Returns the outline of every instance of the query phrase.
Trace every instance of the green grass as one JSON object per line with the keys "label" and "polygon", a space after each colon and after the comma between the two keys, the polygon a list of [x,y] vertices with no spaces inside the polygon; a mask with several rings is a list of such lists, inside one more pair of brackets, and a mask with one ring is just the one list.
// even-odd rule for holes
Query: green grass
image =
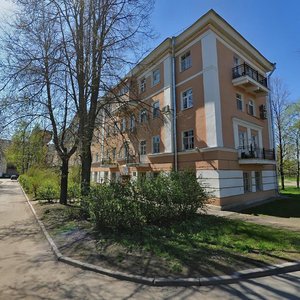
{"label": "green grass", "polygon": [[[197,215],[192,219],[165,227],[159,226],[146,226],[139,230],[116,232],[100,230],[93,231],[91,223],[87,226],[95,244],[100,246],[95,248],[95,253],[85,253],[85,257],[100,257],[98,264],[108,263],[107,267],[111,267],[115,269],[145,275],[165,276],[171,274],[178,276],[187,276],[221,274],[231,273],[238,269],[242,269],[261,266],[272,263],[300,260],[300,237],[298,233],[236,220],[232,220],[208,215]],[[78,208],[71,207],[65,208],[55,204],[46,206],[45,207],[43,220],[48,228],[52,228],[50,232],[56,237],[65,238],[65,234],[82,229],[80,218],[75,218]],[[118,253],[113,259],[108,251],[112,245],[118,248]],[[81,247],[71,243],[75,250]],[[148,257],[147,262],[141,258]],[[156,268],[152,266],[156,263]]]}
{"label": "green grass", "polygon": [[251,214],[262,215],[266,215],[279,217],[290,218],[288,217],[300,218],[300,190],[295,187],[289,187],[289,186],[280,192],[282,196],[286,196],[284,198],[280,198],[268,203],[263,204],[252,208],[247,209],[242,211],[242,213]]}

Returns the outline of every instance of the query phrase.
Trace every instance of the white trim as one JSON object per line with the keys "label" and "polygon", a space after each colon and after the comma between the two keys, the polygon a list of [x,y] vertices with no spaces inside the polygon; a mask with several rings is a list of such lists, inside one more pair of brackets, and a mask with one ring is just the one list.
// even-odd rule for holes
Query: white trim
{"label": "white trim", "polygon": [[266,76],[264,71],[255,65],[250,61],[243,55],[241,54],[240,49],[236,49],[233,47],[227,42],[218,34],[217,36],[217,40],[218,40],[222,43],[233,52],[235,56],[239,57],[241,59],[250,66],[259,71],[262,75]]}
{"label": "white trim", "polygon": [[168,54],[166,55],[159,60],[158,62],[153,65],[150,66],[152,67],[147,67],[147,65],[145,65],[146,70],[140,75],[137,78],[137,80],[139,80],[143,77],[147,78],[148,77],[152,75],[152,71],[160,67],[158,66],[165,60],[169,57],[172,57],[170,56],[172,55]]}
{"label": "white trim", "polygon": [[202,57],[204,73],[203,74],[204,98],[205,109],[206,131],[206,142],[208,146],[213,147],[219,146],[223,147],[222,121],[221,108],[220,87],[219,82],[218,59],[216,40],[216,34],[212,31],[208,29],[208,34],[203,38],[202,45]]}
{"label": "white trim", "polygon": [[187,82],[193,79],[198,76],[203,75],[203,70],[191,76],[184,80],[179,82],[179,83],[176,84],[176,87],[178,87]]}
{"label": "white trim", "polygon": [[236,149],[240,146],[239,143],[239,138],[238,134],[239,130],[238,131],[238,126],[241,126],[247,128],[247,144],[249,144],[249,140],[251,136],[251,129],[257,131],[258,133],[258,143],[260,148],[263,148],[262,135],[262,131],[263,127],[260,126],[253,123],[251,123],[247,121],[239,119],[234,117],[233,119],[232,117],[233,122],[234,140]]}

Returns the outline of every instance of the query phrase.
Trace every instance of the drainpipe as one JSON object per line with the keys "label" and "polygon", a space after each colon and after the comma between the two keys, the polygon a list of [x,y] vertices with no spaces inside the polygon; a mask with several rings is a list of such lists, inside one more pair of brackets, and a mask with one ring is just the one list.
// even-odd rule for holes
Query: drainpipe
{"label": "drainpipe", "polygon": [[[272,107],[272,102],[271,93],[270,91],[268,96],[269,100],[269,106],[270,110],[271,126],[272,133],[273,147],[274,151],[275,161],[277,161],[276,148],[275,138],[274,127],[274,123]],[[277,166],[275,163],[275,174],[276,186],[276,190],[277,194],[279,194],[278,181],[277,170]],[[276,62],[275,64],[274,62],[272,71],[268,74],[268,84],[270,84],[270,80],[271,76],[274,72],[276,69]]]}
{"label": "drainpipe", "polygon": [[175,48],[175,37],[172,37],[172,88],[172,125],[173,139],[172,139],[174,155],[174,171],[178,171],[178,160],[177,141],[177,108],[176,103],[177,105],[176,96],[176,73],[175,75],[176,69]]}

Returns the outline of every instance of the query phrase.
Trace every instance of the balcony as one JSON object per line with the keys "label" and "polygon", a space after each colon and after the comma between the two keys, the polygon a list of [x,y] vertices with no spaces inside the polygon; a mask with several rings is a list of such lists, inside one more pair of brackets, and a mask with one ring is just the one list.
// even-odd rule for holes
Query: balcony
{"label": "balcony", "polygon": [[239,147],[238,150],[239,164],[276,164],[275,159],[275,153],[274,149],[268,149],[262,148],[262,149],[254,147],[251,145],[248,147]]}
{"label": "balcony", "polygon": [[100,164],[101,167],[104,167],[113,168],[117,166],[117,163],[112,161],[110,158],[102,158]]}
{"label": "balcony", "polygon": [[237,66],[232,69],[232,82],[234,86],[238,86],[243,88],[248,92],[255,93],[261,96],[265,95],[269,92],[268,87],[267,78],[259,73],[259,72],[248,65],[248,64],[244,63],[238,66]]}
{"label": "balcony", "polygon": [[134,111],[136,108],[140,103],[138,100],[127,100],[129,101],[124,101],[118,104],[120,105],[113,111],[113,114],[120,115],[125,115],[129,113],[130,112]]}

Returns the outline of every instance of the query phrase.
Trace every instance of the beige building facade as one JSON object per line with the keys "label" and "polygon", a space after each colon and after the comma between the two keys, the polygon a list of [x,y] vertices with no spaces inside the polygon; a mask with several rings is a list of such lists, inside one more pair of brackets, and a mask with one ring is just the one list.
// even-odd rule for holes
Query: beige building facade
{"label": "beige building facade", "polygon": [[154,176],[160,172],[168,172],[172,170],[194,169],[201,183],[205,185],[210,194],[214,204],[225,208],[266,199],[277,194],[276,174],[268,83],[268,76],[272,71],[274,66],[222,18],[211,10],[178,36],[167,39],[148,55],[107,98],[112,100],[108,110],[101,113],[101,125],[96,131],[93,147],[92,181],[100,183],[104,181],[125,178],[135,179],[141,176]]}

